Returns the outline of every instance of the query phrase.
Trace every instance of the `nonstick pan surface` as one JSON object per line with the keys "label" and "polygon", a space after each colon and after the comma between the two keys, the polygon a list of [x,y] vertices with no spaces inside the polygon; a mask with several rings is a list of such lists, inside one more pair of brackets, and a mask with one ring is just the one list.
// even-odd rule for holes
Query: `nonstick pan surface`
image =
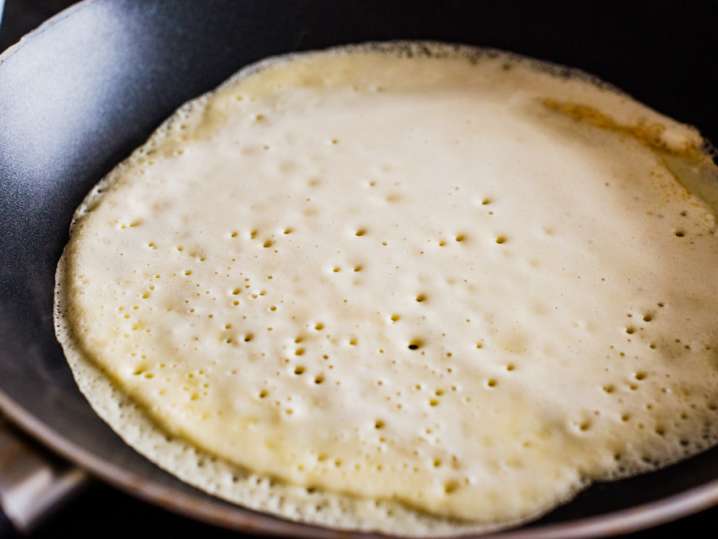
{"label": "nonstick pan surface", "polygon": [[[437,1],[433,2],[368,1],[166,0],[86,0],[54,18],[0,57],[0,407],[20,425],[72,461],[133,494],[196,518],[241,530],[313,537],[347,535],[292,523],[225,503],[186,485],[162,471],[128,447],[94,413],[76,387],[53,332],[52,307],[55,267],[66,240],[70,217],[90,187],[139,144],[181,103],[210,89],[248,63],[276,54],[372,40],[431,39],[499,48],[586,70],[612,83],[660,111],[697,126],[710,140],[718,141],[718,66],[715,62],[717,10],[713,3],[693,3],[683,11],[674,3],[652,3],[649,12],[637,5],[572,3],[572,7],[543,3]],[[718,448],[666,469],[627,480],[595,485],[564,507],[505,536],[554,537],[618,533],[640,528],[718,504]]]}

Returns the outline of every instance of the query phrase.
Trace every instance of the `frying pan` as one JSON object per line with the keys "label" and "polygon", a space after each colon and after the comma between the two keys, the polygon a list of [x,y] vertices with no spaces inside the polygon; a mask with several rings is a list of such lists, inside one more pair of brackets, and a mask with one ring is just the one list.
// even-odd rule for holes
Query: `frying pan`
{"label": "frying pan", "polygon": [[[88,190],[145,138],[181,103],[214,87],[244,65],[270,55],[367,40],[432,39],[500,48],[583,69],[620,87],[656,109],[699,127],[710,140],[718,141],[718,69],[715,63],[717,9],[713,3],[691,3],[683,10],[674,3],[651,2],[650,12],[642,12],[640,3],[559,6],[538,2],[409,2],[370,0],[357,1],[177,0],[87,0],[59,14],[0,57],[0,331],[0,407],[12,421],[77,466],[141,498],[204,521],[246,531],[307,537],[348,537],[345,533],[290,522],[227,504],[178,481],[126,446],[94,413],[78,391],[53,333],[52,307],[55,266],[67,239],[69,218]],[[718,448],[660,471],[619,482],[594,485],[569,504],[532,523],[500,536],[528,539],[607,535],[646,527],[718,504]]]}

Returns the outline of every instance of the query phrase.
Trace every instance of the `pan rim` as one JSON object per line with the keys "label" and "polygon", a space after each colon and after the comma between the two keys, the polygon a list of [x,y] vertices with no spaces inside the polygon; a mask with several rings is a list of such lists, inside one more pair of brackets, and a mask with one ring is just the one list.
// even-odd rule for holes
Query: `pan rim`
{"label": "pan rim", "polygon": [[[209,497],[208,501],[195,497],[174,490],[107,463],[90,452],[68,440],[25,410],[0,388],[0,410],[16,425],[68,460],[124,492],[179,514],[222,527],[271,535],[283,535],[289,533],[302,537],[355,537],[364,539],[388,537],[382,534],[333,529],[291,521]],[[609,536],[634,532],[678,519],[718,505],[718,479],[659,500],[612,512],[556,524],[549,524],[488,534],[470,535],[461,537],[490,537],[498,539],[559,539]]]}
{"label": "pan rim", "polygon": [[[354,537],[364,539],[388,537],[383,534],[327,528],[296,522],[229,503],[199,491],[197,497],[180,492],[106,462],[91,452],[69,440],[24,408],[0,387],[0,411],[15,425],[70,462],[88,471],[94,476],[132,496],[183,516],[221,527],[267,535],[291,535],[299,537],[334,538]],[[466,535],[460,537],[489,537],[497,539],[557,539],[602,537],[639,531],[691,515],[718,505],[718,478],[704,484],[658,500],[603,514],[571,520],[566,522],[513,529],[488,534]],[[73,14],[94,5],[98,0],[82,0],[46,20],[0,54],[0,66],[22,49],[27,42]]]}

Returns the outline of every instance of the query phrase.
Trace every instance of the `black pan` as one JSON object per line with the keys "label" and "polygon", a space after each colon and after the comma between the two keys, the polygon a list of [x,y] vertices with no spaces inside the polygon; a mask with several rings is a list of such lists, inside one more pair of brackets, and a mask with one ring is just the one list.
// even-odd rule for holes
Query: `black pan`
{"label": "black pan", "polygon": [[[199,519],[239,529],[306,536],[332,536],[334,532],[277,519],[224,503],[176,480],[130,449],[95,415],[77,389],[53,334],[52,305],[55,266],[66,240],[70,216],[87,191],[181,103],[208,90],[246,64],[270,55],[360,41],[422,38],[497,47],[586,70],[618,86],[662,112],[698,126],[708,138],[718,142],[718,76],[716,26],[718,15],[714,2],[694,3],[682,10],[677,3],[651,3],[643,12],[644,3],[549,5],[543,2],[462,2],[211,0],[87,0],[53,18],[0,58],[0,297],[0,403],[4,412],[30,433],[91,473],[145,499]],[[595,485],[565,506],[507,537],[561,537],[625,532],[681,516],[718,503],[718,448],[661,471],[620,482]]]}

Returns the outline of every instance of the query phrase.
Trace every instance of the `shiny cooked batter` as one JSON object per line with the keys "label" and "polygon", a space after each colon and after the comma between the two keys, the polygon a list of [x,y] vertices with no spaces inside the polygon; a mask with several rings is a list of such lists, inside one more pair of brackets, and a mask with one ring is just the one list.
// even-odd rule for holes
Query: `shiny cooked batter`
{"label": "shiny cooked batter", "polygon": [[[103,180],[79,209],[58,275],[58,334],[65,347],[99,370],[163,432],[219,459],[281,483],[306,487],[329,496],[379,500],[436,519],[491,528],[535,517],[562,502],[594,480],[613,479],[660,467],[716,443],[718,398],[718,242],[715,219],[716,171],[698,133],[582,76],[562,77],[546,66],[512,56],[442,46],[399,44],[302,54],[263,63],[181,109],[147,143]],[[364,526],[405,533],[424,532],[388,521]],[[159,452],[142,451],[172,470]]]}

